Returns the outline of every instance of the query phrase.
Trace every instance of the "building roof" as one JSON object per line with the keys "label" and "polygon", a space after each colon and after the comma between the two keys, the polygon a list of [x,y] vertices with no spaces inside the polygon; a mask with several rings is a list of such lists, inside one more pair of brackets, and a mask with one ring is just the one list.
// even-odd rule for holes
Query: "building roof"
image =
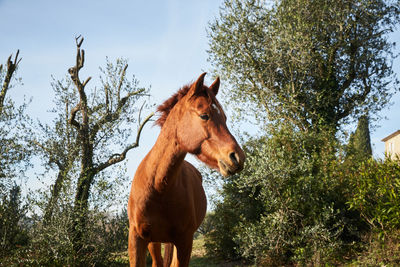
{"label": "building roof", "polygon": [[383,142],[385,142],[394,137],[400,134],[400,130],[398,130],[388,136],[382,139]]}

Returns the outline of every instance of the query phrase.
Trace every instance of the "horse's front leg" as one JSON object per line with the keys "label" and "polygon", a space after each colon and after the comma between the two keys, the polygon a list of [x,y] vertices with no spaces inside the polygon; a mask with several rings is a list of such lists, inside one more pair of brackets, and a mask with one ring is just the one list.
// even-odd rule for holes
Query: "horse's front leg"
{"label": "horse's front leg", "polygon": [[193,236],[189,237],[191,238],[187,238],[176,243],[176,247],[177,251],[176,266],[179,267],[188,267],[191,255],[193,242]]}
{"label": "horse's front leg", "polygon": [[128,249],[130,265],[132,267],[145,267],[146,265],[146,251],[148,243],[148,241],[146,241],[137,235],[137,234],[133,229],[135,228],[131,225],[129,229],[129,236]]}

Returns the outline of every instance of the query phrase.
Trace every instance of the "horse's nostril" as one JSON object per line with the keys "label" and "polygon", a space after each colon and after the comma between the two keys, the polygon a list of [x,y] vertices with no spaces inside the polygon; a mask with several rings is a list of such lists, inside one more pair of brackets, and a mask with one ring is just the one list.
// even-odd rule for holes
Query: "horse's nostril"
{"label": "horse's nostril", "polygon": [[233,164],[234,163],[235,165],[239,165],[239,160],[237,154],[234,152],[233,152],[229,154],[229,156]]}

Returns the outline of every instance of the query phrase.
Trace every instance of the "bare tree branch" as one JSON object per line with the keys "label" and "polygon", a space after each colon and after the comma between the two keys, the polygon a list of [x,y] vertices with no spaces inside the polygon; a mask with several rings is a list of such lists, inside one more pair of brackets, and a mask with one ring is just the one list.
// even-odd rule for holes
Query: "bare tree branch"
{"label": "bare tree branch", "polygon": [[51,148],[49,148],[43,145],[36,140],[33,140],[32,143],[44,151],[48,155],[49,159],[49,163],[54,163],[59,167],[57,168],[61,169],[63,168],[63,164],[57,158],[53,157],[54,153]]}
{"label": "bare tree branch", "polygon": [[91,77],[89,76],[82,85],[84,87],[85,87],[87,83],[91,80]]}
{"label": "bare tree branch", "polygon": [[84,38],[80,35],[75,38],[76,40],[76,44],[79,49],[82,44],[84,40]]}
{"label": "bare tree branch", "polygon": [[100,164],[95,170],[96,174],[97,173],[112,165],[113,165],[122,161],[126,158],[126,155],[130,150],[139,146],[139,144],[141,133],[145,124],[153,117],[154,113],[151,113],[150,115],[145,118],[143,122],[139,126],[135,142],[127,147],[119,154],[115,154],[111,156],[110,157],[106,162]]}
{"label": "bare tree branch", "polygon": [[91,133],[91,140],[93,141],[94,138],[99,130],[104,124],[117,120],[119,117],[122,109],[127,102],[129,98],[133,96],[138,95],[145,91],[145,89],[139,89],[139,90],[132,92],[129,93],[124,97],[118,101],[117,107],[115,111],[111,113],[110,112],[106,112],[103,117],[102,117],[96,122],[92,128]]}
{"label": "bare tree branch", "polygon": [[123,83],[123,82],[125,78],[126,71],[128,67],[128,65],[127,63],[124,67],[122,72],[120,78],[119,84],[117,90],[117,98],[119,102],[120,99],[120,91],[122,87]]}
{"label": "bare tree branch", "polygon": [[[80,48],[84,39],[82,36],[75,37],[77,49],[76,61],[76,65],[68,70],[70,74],[71,78],[75,85],[78,91],[80,97],[80,101],[78,105],[71,110],[71,116],[68,122],[77,128],[83,130],[87,135],[88,133],[89,122],[88,113],[87,97],[84,90],[86,85],[90,81],[91,77],[88,77],[83,84],[80,80],[79,73],[80,69],[84,66],[85,54],[84,50]],[[80,109],[82,117],[82,124],[78,123],[75,118],[76,114]]]}
{"label": "bare tree branch", "polygon": [[[84,83],[82,84],[79,78],[79,73],[80,69],[84,66],[85,56],[85,52],[82,48],[81,50],[81,45],[84,39],[83,37],[80,36],[76,37],[77,52],[76,61],[76,65],[68,70],[74,83],[76,86],[80,95],[85,94],[84,89],[87,83],[90,81],[91,77],[88,77]],[[84,98],[86,99],[86,94]]]}
{"label": "bare tree branch", "polygon": [[80,128],[80,126],[79,122],[76,121],[75,116],[76,118],[76,114],[80,109],[80,103],[74,107],[71,111],[71,115],[69,119],[69,123],[78,129]]}
{"label": "bare tree branch", "polygon": [[110,106],[109,93],[109,89],[108,91],[109,87],[108,84],[104,84],[105,98],[105,104],[106,110],[106,114],[109,114],[110,112]]}
{"label": "bare tree branch", "polygon": [[[22,58],[18,59],[19,54],[19,50],[17,50],[17,51],[13,61],[12,59],[12,55],[10,55],[7,61],[7,69],[5,77],[0,94],[0,114],[2,110],[3,109],[5,97],[7,92],[10,87],[10,83],[13,75],[19,64]],[[1,70],[3,69],[3,65],[1,65]]]}

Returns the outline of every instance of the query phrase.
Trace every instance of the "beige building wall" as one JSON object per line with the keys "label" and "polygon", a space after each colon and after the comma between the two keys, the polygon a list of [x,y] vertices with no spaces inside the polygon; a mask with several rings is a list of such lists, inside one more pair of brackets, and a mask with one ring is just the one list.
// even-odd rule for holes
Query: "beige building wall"
{"label": "beige building wall", "polygon": [[399,130],[395,132],[382,140],[383,141],[385,142],[385,151],[386,155],[390,156],[392,160],[393,159],[396,159],[396,154],[400,159],[400,130]]}

